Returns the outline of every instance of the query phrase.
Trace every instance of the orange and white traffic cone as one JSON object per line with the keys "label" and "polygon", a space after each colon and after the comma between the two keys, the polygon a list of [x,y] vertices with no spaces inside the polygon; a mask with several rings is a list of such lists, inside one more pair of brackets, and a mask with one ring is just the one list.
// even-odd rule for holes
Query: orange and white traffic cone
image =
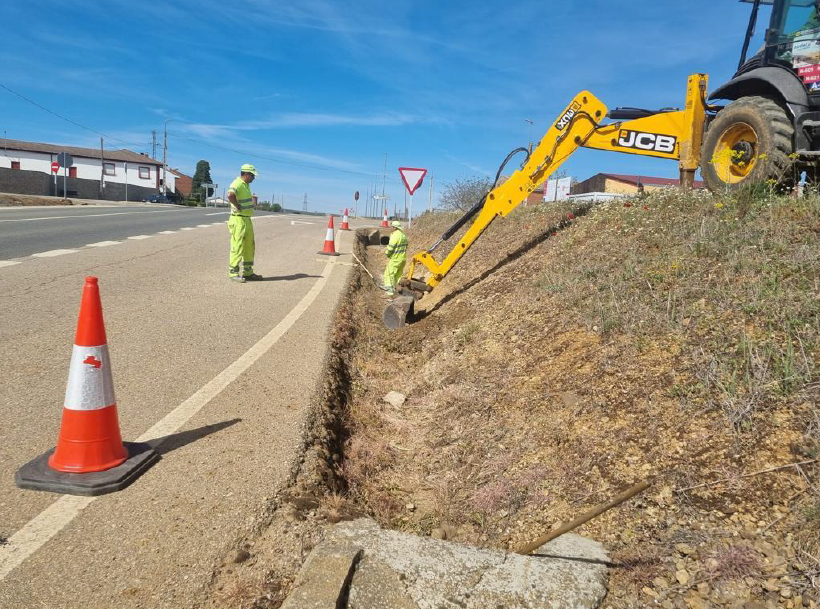
{"label": "orange and white traffic cone", "polygon": [[340,226],[340,230],[350,230],[350,228],[348,222],[348,208],[345,208],[342,222]]}
{"label": "orange and white traffic cone", "polygon": [[333,215],[330,215],[329,222],[324,243],[323,250],[317,253],[324,255],[336,256],[340,255],[335,250],[334,224],[333,219]]}
{"label": "orange and white traffic cone", "polygon": [[123,489],[159,457],[150,446],[143,444],[124,444],[121,437],[97,277],[87,277],[84,286],[68,379],[61,426],[56,447],[18,470],[16,477],[18,486],[73,494],[96,495]]}
{"label": "orange and white traffic cone", "polygon": [[384,210],[383,220],[381,224],[381,227],[389,227],[388,218],[388,211],[386,207]]}

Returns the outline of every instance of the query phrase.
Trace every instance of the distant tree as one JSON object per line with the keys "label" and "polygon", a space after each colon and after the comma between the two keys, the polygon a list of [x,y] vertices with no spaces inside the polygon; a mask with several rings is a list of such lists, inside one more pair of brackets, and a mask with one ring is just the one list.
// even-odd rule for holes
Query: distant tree
{"label": "distant tree", "polygon": [[[204,160],[200,160],[197,164],[195,172],[192,181],[192,186],[191,195],[194,197],[200,198],[202,193],[201,184],[206,183],[212,183],[210,172],[210,166],[208,161]],[[207,196],[212,196],[214,192],[209,192]]]}
{"label": "distant tree", "polygon": [[282,209],[281,205],[277,203],[273,203],[271,207],[271,211],[276,212],[280,212],[283,210]]}
{"label": "distant tree", "polygon": [[492,185],[492,181],[488,178],[480,177],[472,177],[468,178],[459,178],[446,184],[443,189],[440,199],[442,208],[449,211],[466,211],[475,205],[490,189]]}

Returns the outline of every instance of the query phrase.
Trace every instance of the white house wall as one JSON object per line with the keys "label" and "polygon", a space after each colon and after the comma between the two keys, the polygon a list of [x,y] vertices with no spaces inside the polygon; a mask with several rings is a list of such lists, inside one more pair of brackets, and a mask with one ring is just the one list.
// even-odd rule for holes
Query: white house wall
{"label": "white house wall", "polygon": [[[115,167],[114,171],[115,175],[105,175],[105,181],[126,184],[126,178],[125,167],[127,163],[127,181],[128,185],[142,186],[148,188],[156,188],[157,182],[157,173],[163,171],[159,167],[152,165],[142,165],[136,162],[112,161],[106,159],[105,163],[113,163]],[[51,163],[56,160],[57,154],[42,153],[13,150],[0,151],[0,168],[10,169],[12,161],[19,162],[21,170],[38,171],[51,174]],[[74,165],[77,169],[77,178],[84,179],[99,180],[101,173],[101,159],[73,156]],[[139,174],[139,167],[149,167],[148,178],[141,178]],[[168,173],[168,184],[169,190],[173,191],[175,184],[175,177]],[[64,174],[62,167],[58,175]]]}

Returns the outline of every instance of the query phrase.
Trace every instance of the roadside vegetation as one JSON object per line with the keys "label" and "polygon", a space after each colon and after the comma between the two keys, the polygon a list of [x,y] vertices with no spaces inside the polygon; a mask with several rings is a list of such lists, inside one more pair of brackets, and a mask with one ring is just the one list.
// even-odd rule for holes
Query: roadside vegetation
{"label": "roadside vegetation", "polygon": [[[408,328],[390,334],[379,322],[385,300],[378,290],[362,289],[353,314],[358,336],[351,355],[351,389],[344,456],[337,469],[347,485],[346,494],[334,497],[337,512],[344,501],[374,516],[384,526],[496,548],[515,549],[639,481],[652,479],[650,491],[579,529],[604,543],[615,561],[606,606],[718,606],[754,600],[799,608],[817,600],[820,583],[820,488],[816,458],[820,457],[820,197],[791,198],[760,187],[726,195],[664,191],[587,208],[556,205],[523,207],[495,222],[439,287],[419,303],[420,319]],[[428,248],[458,215],[424,214],[410,232],[410,250]],[[403,393],[407,401],[396,407],[381,399],[391,390]],[[374,273],[384,262],[373,247],[367,257]]]}

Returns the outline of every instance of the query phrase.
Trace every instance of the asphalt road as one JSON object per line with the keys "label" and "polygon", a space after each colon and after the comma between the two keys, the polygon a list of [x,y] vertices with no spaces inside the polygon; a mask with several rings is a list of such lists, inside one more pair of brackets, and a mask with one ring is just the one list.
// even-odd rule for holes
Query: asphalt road
{"label": "asphalt road", "polygon": [[[3,210],[0,214],[1,260],[14,262],[0,267],[0,492],[0,608],[23,607],[186,607],[208,584],[212,567],[254,523],[266,500],[286,479],[326,353],[332,314],[350,272],[352,232],[338,236],[339,258],[320,256],[327,219],[272,215],[254,219],[257,240],[256,269],[267,281],[242,284],[227,281],[228,234],[224,216],[205,216],[208,210],[117,208]],[[123,439],[155,441],[163,459],[127,489],[91,500],[18,489],[12,479],[19,466],[54,446],[57,437],[82,286],[86,275],[98,276]],[[10,256],[6,239],[15,239]],[[33,256],[57,250],[59,255]]]}
{"label": "asphalt road", "polygon": [[[135,205],[64,207],[60,206],[38,207],[16,207],[0,208],[0,261],[7,261],[54,250],[79,248],[90,244],[194,227],[227,220],[229,212],[223,208],[195,208],[172,205],[147,205]],[[257,217],[271,216],[320,223],[321,218],[313,216],[288,215],[257,212]]]}

